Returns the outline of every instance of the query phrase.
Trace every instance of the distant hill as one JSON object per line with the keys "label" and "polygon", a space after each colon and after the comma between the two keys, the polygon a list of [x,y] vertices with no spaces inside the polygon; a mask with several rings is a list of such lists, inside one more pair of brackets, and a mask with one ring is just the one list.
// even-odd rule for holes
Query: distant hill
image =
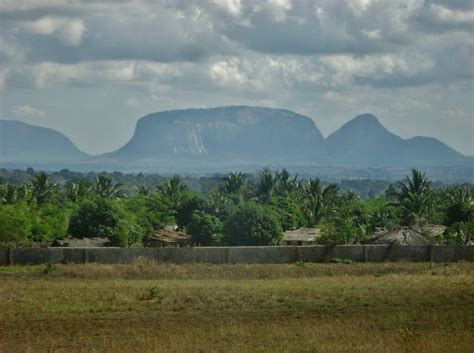
{"label": "distant hill", "polygon": [[0,120],[0,161],[15,162],[48,162],[65,161],[72,162],[86,159],[88,155],[82,152],[74,145],[70,139],[60,132],[47,128],[30,125],[22,122],[9,120]]}
{"label": "distant hill", "polygon": [[107,155],[107,157],[124,161],[150,160],[165,161],[189,160],[216,163],[255,163],[259,164],[276,163],[312,163],[323,158],[326,154],[323,136],[311,119],[287,110],[241,106],[232,106],[207,109],[191,109],[161,112],[148,115],[138,121],[134,135],[128,143],[118,150]]}
{"label": "distant hill", "polygon": [[0,120],[0,163],[47,163],[64,168],[80,168],[86,170],[170,171],[183,173],[200,171],[253,170],[266,166],[279,167],[294,167],[298,170],[322,171],[324,167],[349,168],[346,176],[355,174],[353,168],[382,168],[386,169],[460,166],[474,169],[474,158],[464,156],[438,140],[430,137],[416,137],[406,140],[388,131],[371,113],[357,116],[325,139],[311,118],[287,110],[244,106],[231,106],[206,109],[190,109],[161,112],[150,114],[138,120],[135,131],[129,142],[114,152],[96,156],[89,156],[81,151],[64,135],[56,131],[15,121]]}
{"label": "distant hill", "polygon": [[461,164],[468,161],[466,157],[434,138],[422,137],[416,137],[405,140],[389,131],[382,125],[374,115],[364,114],[357,117],[345,124],[326,139],[326,148],[332,164],[367,166],[430,166],[435,165],[439,166]]}

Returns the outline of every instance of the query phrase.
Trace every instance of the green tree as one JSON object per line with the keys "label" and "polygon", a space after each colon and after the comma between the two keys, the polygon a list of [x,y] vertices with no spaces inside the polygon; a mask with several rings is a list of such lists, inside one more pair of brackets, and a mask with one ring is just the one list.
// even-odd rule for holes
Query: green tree
{"label": "green tree", "polygon": [[305,225],[305,219],[303,213],[300,208],[298,202],[294,199],[288,196],[279,196],[271,198],[270,204],[278,215],[280,220],[283,231],[299,228]]}
{"label": "green tree", "polygon": [[32,186],[32,194],[36,201],[38,205],[44,204],[48,199],[56,188],[57,186],[56,184],[51,182],[49,177],[46,173],[42,172],[37,172],[34,176],[31,182]]}
{"label": "green tree", "polygon": [[13,204],[17,201],[18,197],[18,191],[16,186],[12,184],[5,184],[0,186],[0,204]]}
{"label": "green tree", "polygon": [[121,190],[122,184],[118,183],[117,184],[113,184],[112,180],[109,176],[105,175],[97,175],[95,185],[95,191],[100,197],[107,198],[119,197],[123,195]]}
{"label": "green tree", "polygon": [[473,206],[474,200],[471,193],[469,189],[458,186],[453,186],[448,189],[443,195],[447,201],[448,205],[446,209],[446,213],[444,225],[450,226],[456,223],[461,222],[466,223],[469,219],[470,211]]}
{"label": "green tree", "polygon": [[132,205],[137,208],[136,212],[140,212],[142,214],[146,214],[146,216],[153,228],[154,229],[158,229],[162,228],[167,225],[175,222],[175,212],[172,208],[170,200],[164,196],[161,192],[152,192],[149,196],[145,197],[141,196],[136,196],[130,200]]}
{"label": "green tree", "polygon": [[406,181],[397,183],[398,190],[393,191],[392,197],[394,197],[396,201],[394,204],[397,208],[400,214],[400,219],[402,224],[407,226],[418,225],[425,223],[432,209],[432,198],[431,183],[424,173],[413,168],[411,178],[407,176]]}
{"label": "green tree", "polygon": [[323,185],[319,179],[310,179],[308,182],[302,185],[302,198],[305,216],[306,216],[307,225],[314,226],[318,224],[323,216],[335,202],[337,196],[338,188],[336,184]]}
{"label": "green tree", "polygon": [[279,217],[271,207],[257,204],[252,202],[242,204],[235,209],[227,220],[224,225],[224,241],[230,245],[245,245],[249,246],[266,245],[276,245],[280,243],[282,236],[282,229],[280,223]]}
{"label": "green tree", "polygon": [[31,233],[32,223],[32,218],[33,218],[29,209],[25,204],[18,203],[14,205],[0,205],[0,243],[7,244],[16,244],[26,242],[28,241]]}
{"label": "green tree", "polygon": [[137,194],[143,196],[148,196],[149,194],[149,190],[146,186],[142,185],[138,185],[140,186],[137,186]]}
{"label": "green tree", "polygon": [[276,177],[276,193],[280,196],[287,196],[294,195],[298,188],[298,184],[297,180],[298,176],[296,174],[293,178],[291,175],[284,167],[281,172],[277,172]]}
{"label": "green tree", "polygon": [[72,210],[59,203],[50,202],[35,210],[32,214],[32,226],[30,239],[35,242],[49,242],[55,239],[61,239],[67,236],[68,223]]}
{"label": "green tree", "polygon": [[268,168],[264,168],[264,169],[258,172],[258,181],[256,190],[258,199],[263,202],[268,202],[275,191],[277,184],[278,180],[278,176],[276,172]]}
{"label": "green tree", "polygon": [[229,174],[223,178],[224,183],[223,186],[223,191],[228,194],[239,194],[241,193],[245,183],[245,174],[240,172],[234,172]]}
{"label": "green tree", "polygon": [[201,211],[206,208],[206,200],[199,195],[190,193],[183,194],[183,196],[181,201],[177,207],[176,214],[176,222],[179,228],[182,229],[186,228],[191,221],[192,216],[194,212],[199,210]]}
{"label": "green tree", "polygon": [[171,179],[165,180],[158,188],[158,190],[162,195],[165,198],[169,201],[171,208],[176,212],[183,198],[183,196],[188,189],[186,185],[182,183],[179,177],[176,176]]}
{"label": "green tree", "polygon": [[88,200],[82,202],[77,210],[71,215],[68,229],[68,233],[75,237],[81,238],[96,237],[111,237],[118,229],[119,215],[109,202],[103,199],[98,199],[94,201]]}
{"label": "green tree", "polygon": [[222,240],[222,234],[223,226],[221,221],[216,217],[212,215],[202,212],[197,211],[193,213],[190,223],[188,224],[187,231],[191,236],[194,243],[202,246],[219,245]]}
{"label": "green tree", "polygon": [[70,201],[76,203],[82,200],[88,196],[91,192],[92,190],[92,186],[87,182],[83,180],[78,181],[80,182],[74,183],[76,182],[69,183],[66,185],[64,193],[65,193],[65,197]]}

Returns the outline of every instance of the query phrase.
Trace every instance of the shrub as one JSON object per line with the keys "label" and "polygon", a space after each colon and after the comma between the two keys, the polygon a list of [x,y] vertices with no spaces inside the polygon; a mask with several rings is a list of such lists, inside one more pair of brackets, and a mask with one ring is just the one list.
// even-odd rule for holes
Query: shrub
{"label": "shrub", "polygon": [[190,194],[184,194],[183,199],[177,208],[176,213],[176,221],[179,228],[182,229],[186,228],[191,221],[194,212],[199,210],[200,211],[204,210],[206,203],[205,199],[198,195]]}
{"label": "shrub", "polygon": [[280,243],[282,236],[282,230],[278,216],[271,207],[249,202],[251,203],[245,203],[236,208],[225,223],[224,230],[224,241],[230,245],[246,245],[251,246],[276,245]]}
{"label": "shrub", "polygon": [[32,223],[32,216],[28,208],[24,205],[20,204],[13,205],[0,205],[0,243],[7,243],[11,242],[15,243],[28,241],[28,239],[31,233]]}
{"label": "shrub", "polygon": [[110,203],[103,199],[98,199],[94,201],[87,200],[83,202],[75,212],[71,216],[69,224],[68,233],[76,237],[82,238],[85,237],[110,237],[114,236],[118,229],[119,223],[119,219],[117,210],[113,208]]}
{"label": "shrub", "polygon": [[275,197],[271,199],[271,204],[276,212],[280,216],[281,225],[283,230],[295,229],[304,226],[305,222],[304,216],[299,206],[295,200],[289,197]]}
{"label": "shrub", "polygon": [[206,213],[200,212],[195,212],[192,216],[191,220],[186,230],[191,234],[193,242],[204,246],[217,245],[221,243],[222,239],[222,232],[223,226],[221,221],[216,217],[212,215]]}

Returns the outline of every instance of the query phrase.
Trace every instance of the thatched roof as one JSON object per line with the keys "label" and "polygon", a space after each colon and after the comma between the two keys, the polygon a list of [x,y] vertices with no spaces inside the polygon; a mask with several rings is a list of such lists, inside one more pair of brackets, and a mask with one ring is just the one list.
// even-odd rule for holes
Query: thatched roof
{"label": "thatched roof", "polygon": [[431,244],[431,240],[424,235],[418,231],[408,227],[399,227],[399,228],[381,233],[377,234],[366,243],[373,244],[408,245],[427,245]]}
{"label": "thatched roof", "polygon": [[174,230],[170,230],[164,229],[158,231],[148,238],[152,241],[159,241],[169,243],[185,243],[190,241],[191,240],[191,236],[183,232],[181,232]]}
{"label": "thatched roof", "polygon": [[300,229],[292,230],[288,230],[284,232],[283,236],[283,240],[284,242],[291,241],[297,241],[312,242],[314,241],[321,236],[321,230],[317,228],[298,228]]}
{"label": "thatched roof", "polygon": [[110,246],[112,244],[108,238],[67,238],[61,240],[57,239],[52,242],[51,247],[64,247],[79,248],[102,247]]}
{"label": "thatched roof", "polygon": [[417,230],[418,232],[428,236],[436,237],[437,236],[441,236],[447,228],[446,226],[442,225],[428,225],[420,227]]}

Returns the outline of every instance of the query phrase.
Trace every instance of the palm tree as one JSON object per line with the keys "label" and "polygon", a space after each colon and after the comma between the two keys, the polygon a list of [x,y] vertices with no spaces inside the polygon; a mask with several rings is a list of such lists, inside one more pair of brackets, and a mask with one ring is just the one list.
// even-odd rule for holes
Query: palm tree
{"label": "palm tree", "polygon": [[277,172],[277,191],[279,195],[284,196],[290,195],[294,194],[297,189],[298,183],[297,181],[298,175],[296,175],[292,178],[290,173],[284,168],[283,168],[281,172]]}
{"label": "palm tree", "polygon": [[30,205],[33,199],[32,187],[31,184],[27,183],[18,188],[17,197],[17,199],[20,199],[25,201],[29,205]]}
{"label": "palm tree", "polygon": [[66,186],[65,194],[68,199],[73,202],[77,202],[88,194],[90,193],[92,188],[90,184],[84,181],[80,181],[77,183],[71,183]]}
{"label": "palm tree", "polygon": [[315,225],[319,223],[324,213],[328,211],[329,206],[333,203],[337,195],[338,189],[336,184],[323,185],[319,179],[310,179],[308,183],[302,185],[303,193],[303,202],[307,211],[307,220],[310,225]]}
{"label": "palm tree", "polygon": [[224,183],[223,188],[224,192],[228,194],[237,194],[241,193],[245,182],[245,177],[247,176],[243,173],[239,172],[232,172],[223,178]]}
{"label": "palm tree", "polygon": [[105,198],[118,197],[122,196],[122,193],[121,188],[122,184],[118,183],[114,185],[112,183],[112,179],[109,177],[105,175],[97,175],[96,178],[95,192],[101,197]]}
{"label": "palm tree", "polygon": [[259,180],[257,186],[257,195],[259,199],[265,202],[269,200],[273,194],[275,190],[278,180],[277,173],[268,168],[266,168],[258,172]]}
{"label": "palm tree", "polygon": [[13,204],[16,202],[18,195],[17,188],[12,184],[5,184],[0,190],[0,203],[7,204]]}
{"label": "palm tree", "polygon": [[217,215],[219,215],[221,211],[225,208],[228,203],[228,201],[224,195],[221,192],[217,191],[209,195],[208,202],[209,206],[209,210],[212,214]]}
{"label": "palm tree", "polygon": [[450,226],[458,222],[468,222],[471,210],[474,206],[474,199],[470,190],[459,186],[452,186],[445,192],[443,196],[447,199],[448,203],[446,210],[446,214],[445,225]]}
{"label": "palm tree", "polygon": [[52,193],[57,186],[57,184],[50,182],[49,176],[43,172],[39,172],[34,175],[31,183],[32,185],[32,196],[35,198],[38,205],[44,204],[48,198]]}
{"label": "palm tree", "polygon": [[431,183],[424,173],[413,168],[411,178],[407,176],[405,182],[397,182],[398,190],[391,192],[396,201],[393,205],[397,207],[401,215],[401,220],[404,225],[412,226],[413,225],[419,225],[425,221],[425,217],[429,215],[432,207],[432,198]]}
{"label": "palm tree", "polygon": [[139,185],[137,188],[137,194],[141,196],[147,196],[149,195],[149,191],[148,187],[147,187],[144,185]]}
{"label": "palm tree", "polygon": [[158,191],[166,198],[170,201],[171,206],[173,210],[177,210],[177,209],[180,204],[182,199],[183,193],[187,191],[187,185],[182,184],[179,177],[176,176],[171,179],[166,180],[158,187]]}

